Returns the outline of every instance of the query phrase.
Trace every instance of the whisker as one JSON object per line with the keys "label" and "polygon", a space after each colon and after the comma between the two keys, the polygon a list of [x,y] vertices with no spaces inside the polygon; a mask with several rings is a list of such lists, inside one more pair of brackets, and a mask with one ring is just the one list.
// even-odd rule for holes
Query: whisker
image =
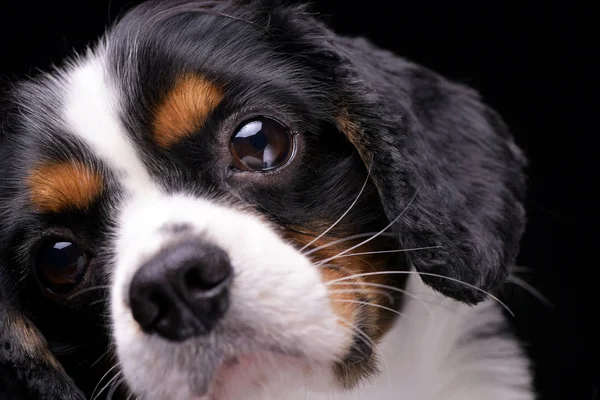
{"label": "whisker", "polygon": [[360,243],[349,248],[341,252],[334,256],[321,261],[321,264],[328,262],[361,246],[369,242],[377,237],[383,233],[397,222],[404,214],[413,202],[416,197],[417,193],[416,191],[415,193],[402,211],[398,216],[379,232],[368,239],[365,240]]}
{"label": "whisker", "polygon": [[91,397],[93,398],[95,393],[98,388],[98,387],[107,375],[109,375],[111,371],[118,367],[118,364],[115,364],[114,366],[107,370],[107,372],[102,376],[97,384],[94,389]]}
{"label": "whisker", "polygon": [[335,270],[344,272],[349,275],[355,273],[347,268],[348,267],[341,266],[334,264],[324,264],[322,265],[318,265],[315,267],[320,268],[326,268],[328,267]]}
{"label": "whisker", "polygon": [[374,283],[370,282],[358,281],[356,282],[335,282],[333,286],[342,285],[359,285],[375,287],[381,288],[400,293],[417,301],[421,303],[428,312],[431,318],[433,318],[433,313],[431,309],[424,303],[428,303],[446,308],[446,309],[450,310],[450,308],[444,305],[434,301],[429,300],[425,300],[421,298],[415,294],[403,289],[383,284]]}
{"label": "whisker", "polygon": [[338,282],[359,277],[370,276],[374,275],[397,274],[415,274],[421,276],[429,276],[436,277],[459,283],[485,294],[494,300],[504,308],[514,317],[514,314],[510,308],[504,303],[496,297],[490,293],[469,283],[460,280],[455,278],[448,277],[443,275],[433,273],[414,271],[381,271],[379,272],[372,272],[357,274],[340,278],[335,279],[327,283],[327,285]]}
{"label": "whisker", "polygon": [[68,296],[69,299],[71,299],[84,293],[87,292],[95,290],[100,290],[102,289],[106,290],[111,288],[110,287],[109,285],[102,285],[100,286],[95,286],[88,288],[83,289],[76,292]]}
{"label": "whisker", "polygon": [[124,382],[124,378],[121,374],[121,378],[114,382],[111,386],[107,394],[106,400],[111,400],[119,386]]}
{"label": "whisker", "polygon": [[[354,324],[349,322],[343,318],[338,316],[337,319],[342,322],[349,326],[351,334],[355,332],[359,334],[359,338],[360,338],[362,342],[369,346],[369,347],[373,353],[376,353],[376,349],[377,345],[370,336],[360,329]],[[390,370],[388,362],[385,358],[379,358],[380,362],[384,365],[388,381],[390,381]],[[366,358],[368,358],[364,352],[360,350],[357,351],[361,354]]]}
{"label": "whisker", "polygon": [[352,332],[355,332],[365,340],[366,340],[365,344],[369,345],[369,346],[373,351],[376,347],[376,343],[371,339],[369,335],[359,328],[354,324],[341,317],[337,316],[336,318],[341,322],[345,323],[350,328]]}
{"label": "whisker", "polygon": [[102,299],[96,300],[92,302],[89,303],[89,306],[91,306],[101,303],[106,302],[104,303],[108,303],[109,301],[109,300],[107,297],[106,299]]}
{"label": "whisker", "polygon": [[109,349],[103,353],[99,358],[90,365],[92,368],[97,364],[113,350]]}
{"label": "whisker", "polygon": [[370,289],[338,289],[334,290],[329,290],[329,293],[366,293],[371,294],[369,293],[379,294],[386,297],[387,298],[389,303],[393,305],[394,301],[393,296],[386,292],[382,290]]}
{"label": "whisker", "polygon": [[[302,254],[306,256],[321,250],[335,245],[344,242],[352,240],[363,237],[370,236],[377,234],[379,232],[369,232],[365,233],[362,233],[350,236],[326,243],[318,247],[312,249]],[[396,236],[391,233],[382,233],[382,235],[389,236]]]}
{"label": "whisker", "polygon": [[358,194],[354,200],[345,212],[331,225],[327,229],[314,239],[299,250],[301,252],[308,247],[321,238],[337,225],[351,210],[357,202],[365,189],[369,179],[370,175],[370,167],[366,178]]}
{"label": "whisker", "polygon": [[139,400],[139,397],[136,396],[132,393],[130,393],[126,399],[127,400]]}
{"label": "whisker", "polygon": [[522,279],[515,276],[509,276],[508,282],[512,283],[522,288],[546,306],[554,309],[554,304],[545,296],[538,290],[530,284]]}
{"label": "whisker", "polygon": [[358,304],[382,309],[393,313],[399,316],[409,319],[414,319],[402,313],[389,307],[384,306],[374,303],[365,301],[345,299],[332,299],[331,301],[333,302]]}
{"label": "whisker", "polygon": [[439,246],[432,246],[412,248],[402,249],[398,249],[378,251],[363,252],[357,253],[344,254],[337,257],[335,258],[341,258],[353,256],[370,255],[379,254],[394,253],[407,252],[432,249],[443,247],[438,245]]}
{"label": "whisker", "polygon": [[[343,331],[350,333],[350,335],[354,336],[356,332],[355,333],[354,327],[339,326],[341,327]],[[370,348],[374,347],[359,334],[358,335],[359,339],[364,343]],[[366,360],[368,358],[367,354],[361,349],[357,348],[356,349],[360,355],[361,354]]]}
{"label": "whisker", "polygon": [[113,382],[121,377],[121,373],[119,372],[107,382],[107,384],[96,394],[97,395],[92,397],[92,400],[96,400],[102,393],[105,390],[110,386]]}

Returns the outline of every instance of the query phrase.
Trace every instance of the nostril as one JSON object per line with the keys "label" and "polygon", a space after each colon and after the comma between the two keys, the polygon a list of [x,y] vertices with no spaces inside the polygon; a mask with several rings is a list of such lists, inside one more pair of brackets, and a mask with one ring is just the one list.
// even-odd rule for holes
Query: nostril
{"label": "nostril", "polygon": [[164,316],[168,311],[168,301],[162,293],[154,288],[150,287],[141,283],[134,281],[132,284],[130,292],[130,303],[133,316],[143,329],[151,328],[157,320]]}
{"label": "nostril", "polygon": [[218,262],[209,262],[205,261],[188,267],[183,274],[183,283],[184,291],[190,294],[210,294],[212,290],[222,285],[230,276],[232,271],[228,261]]}
{"label": "nostril", "polygon": [[157,321],[156,320],[164,317],[168,312],[169,307],[169,303],[165,296],[157,292],[153,292],[149,297],[149,301],[154,311],[153,318],[152,322]]}
{"label": "nostril", "polygon": [[188,290],[195,291],[207,291],[211,289],[215,285],[211,282],[207,281],[203,279],[198,268],[192,267],[184,273],[184,284]]}

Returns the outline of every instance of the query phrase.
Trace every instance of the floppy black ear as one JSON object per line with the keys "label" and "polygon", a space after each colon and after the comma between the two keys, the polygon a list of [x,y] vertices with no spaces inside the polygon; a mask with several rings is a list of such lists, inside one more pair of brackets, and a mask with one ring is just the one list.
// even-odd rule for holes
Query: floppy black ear
{"label": "floppy black ear", "polygon": [[[348,91],[341,98],[337,124],[355,146],[370,169],[390,222],[400,216],[395,226],[402,246],[407,249],[429,247],[433,248],[407,252],[408,257],[425,282],[446,295],[467,303],[477,303],[486,297],[482,290],[491,291],[506,278],[516,258],[525,222],[524,202],[525,182],[523,170],[527,162],[513,140],[505,124],[495,111],[485,105],[475,91],[461,85],[450,82],[432,71],[375,48],[365,40],[333,38],[332,45],[340,55],[339,78]],[[441,278],[426,274],[438,274],[449,278]]]}
{"label": "floppy black ear", "polygon": [[[84,396],[66,374],[61,366],[48,349],[45,340],[32,323],[14,306],[4,290],[0,288],[0,398],[7,400],[39,399],[44,400],[84,400]],[[0,278],[4,275],[5,270],[0,259]]]}

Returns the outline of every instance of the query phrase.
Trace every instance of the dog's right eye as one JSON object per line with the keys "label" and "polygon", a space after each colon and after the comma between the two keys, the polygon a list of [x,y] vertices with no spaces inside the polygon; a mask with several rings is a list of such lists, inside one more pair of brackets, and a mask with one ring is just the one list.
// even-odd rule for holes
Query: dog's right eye
{"label": "dog's right eye", "polygon": [[243,171],[266,172],[281,167],[287,163],[294,155],[294,139],[292,134],[289,129],[273,119],[261,117],[246,122],[237,130],[231,140],[231,151],[233,155],[233,161],[236,168]]}
{"label": "dog's right eye", "polygon": [[35,257],[35,264],[36,274],[38,279],[45,289],[54,294],[61,295],[67,294],[77,287],[82,281],[90,263],[91,257],[89,253],[75,243],[67,241],[54,241],[45,244],[40,247]]}

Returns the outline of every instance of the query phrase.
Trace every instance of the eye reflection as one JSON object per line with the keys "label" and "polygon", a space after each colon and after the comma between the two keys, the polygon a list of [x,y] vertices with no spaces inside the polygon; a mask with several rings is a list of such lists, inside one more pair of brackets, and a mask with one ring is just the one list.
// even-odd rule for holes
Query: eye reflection
{"label": "eye reflection", "polygon": [[266,171],[278,168],[287,163],[293,153],[293,138],[290,130],[285,127],[277,121],[264,117],[254,119],[242,125],[233,136],[231,142],[231,149],[233,157],[234,165],[241,170],[256,171]]}
{"label": "eye reflection", "polygon": [[49,291],[56,294],[66,294],[74,290],[81,282],[88,268],[91,258],[87,252],[75,243],[67,241],[48,242],[40,248],[35,258],[35,262],[36,274],[41,284]]}

